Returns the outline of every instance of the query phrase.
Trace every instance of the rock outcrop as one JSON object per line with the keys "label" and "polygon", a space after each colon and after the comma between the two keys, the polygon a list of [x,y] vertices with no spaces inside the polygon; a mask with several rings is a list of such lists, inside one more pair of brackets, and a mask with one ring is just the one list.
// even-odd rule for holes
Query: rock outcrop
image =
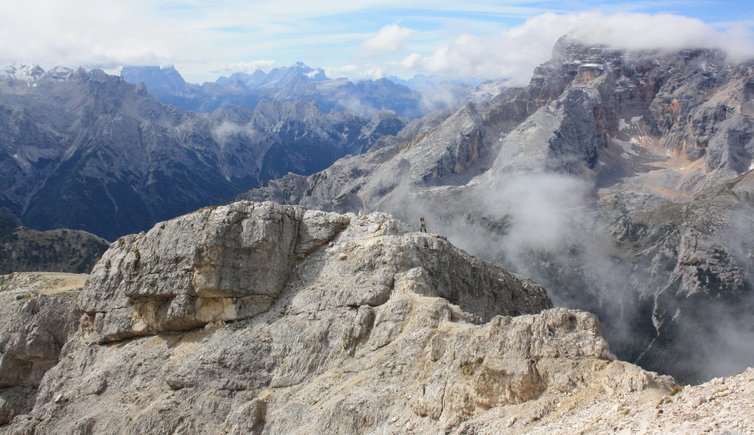
{"label": "rock outcrop", "polygon": [[106,240],[84,231],[65,229],[38,231],[22,227],[15,227],[4,232],[0,231],[0,274],[8,274],[12,272],[25,272],[42,271],[76,273],[88,273],[110,245]]}
{"label": "rock outcrop", "polygon": [[42,273],[17,273],[9,275],[0,275],[0,425],[7,424],[15,415],[28,413],[33,406],[36,393],[45,372],[56,364],[62,347],[77,328],[79,315],[76,305],[77,290],[83,286],[86,275]]}
{"label": "rock outcrop", "polygon": [[[358,307],[383,305],[395,290],[405,287],[416,293],[444,298],[482,319],[489,320],[493,315],[531,313],[550,305],[542,288],[472,258],[439,237],[407,235],[405,226],[383,214],[367,219],[268,203],[238,202],[225,207],[209,208],[160,224],[145,234],[127,236],[118,240],[95,267],[80,298],[80,307],[87,315],[84,328],[90,327],[95,341],[104,342],[164,332],[197,328],[212,322],[250,318],[269,309],[301,269],[318,259],[321,264],[312,264],[313,269],[325,266],[315,277],[324,287],[306,297],[323,305]],[[361,243],[321,251],[337,237],[358,238]],[[339,284],[329,292],[323,285],[331,278]],[[339,258],[339,262],[327,262],[331,258]],[[315,250],[321,255],[309,258]],[[465,291],[458,290],[464,286],[472,286]],[[365,233],[374,238],[365,240]]]}
{"label": "rock outcrop", "polygon": [[[35,326],[70,319],[55,332],[66,335],[81,313],[79,327],[63,348],[57,361],[29,373],[41,379],[35,398],[33,388],[9,390],[26,401],[4,414],[8,433],[438,433],[511,433],[573,429],[589,431],[676,428],[689,414],[686,403],[709,411],[708,402],[729,406],[726,397],[746,398],[754,377],[750,371],[706,395],[691,389],[679,390],[672,379],[614,359],[595,315],[575,310],[553,309],[543,287],[468,255],[437,235],[407,231],[406,225],[384,214],[343,215],[269,203],[242,202],[207,209],[159,224],[148,232],[122,238],[100,259],[72,307],[70,298],[56,306],[67,315],[43,309],[25,319]],[[688,428],[748,428],[749,422],[731,411],[700,420]],[[28,334],[2,349],[17,356],[34,341]],[[20,276],[8,277],[10,287],[36,282]],[[18,326],[3,323],[3,327],[29,331],[29,322]],[[19,301],[19,310],[33,311],[30,301]]]}

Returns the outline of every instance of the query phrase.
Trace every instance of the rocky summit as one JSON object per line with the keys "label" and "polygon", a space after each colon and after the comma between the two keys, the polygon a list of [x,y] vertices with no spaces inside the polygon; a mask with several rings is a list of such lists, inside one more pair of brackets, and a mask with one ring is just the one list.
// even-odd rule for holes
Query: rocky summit
{"label": "rocky summit", "polygon": [[[685,419],[691,429],[754,430],[744,416],[751,415],[754,373],[748,372],[730,380],[715,380],[713,389],[679,389],[673,380],[614,359],[595,315],[576,310],[554,309],[543,287],[465,253],[438,235],[416,232],[387,214],[339,214],[271,203],[241,202],[205,209],[157,225],[148,232],[122,237],[109,248],[79,291],[68,279],[64,292],[53,290],[63,285],[15,275],[0,282],[3,315],[0,348],[0,432],[9,433],[503,433],[568,431],[661,430]],[[729,403],[736,399],[740,414]]]}

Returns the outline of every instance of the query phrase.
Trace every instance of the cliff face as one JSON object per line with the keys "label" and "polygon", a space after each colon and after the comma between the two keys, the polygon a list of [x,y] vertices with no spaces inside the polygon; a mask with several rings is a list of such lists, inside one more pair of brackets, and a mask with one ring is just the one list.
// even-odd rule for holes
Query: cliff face
{"label": "cliff face", "polygon": [[[754,355],[744,343],[754,338],[750,315],[754,297],[751,171],[754,148],[752,62],[731,63],[721,51],[687,50],[677,52],[627,51],[588,45],[564,36],[553,49],[553,58],[536,69],[528,87],[504,90],[488,104],[468,106],[398,143],[335,162],[330,168],[308,177],[285,177],[241,195],[252,200],[271,200],[336,211],[376,210],[389,212],[411,223],[424,215],[432,231],[446,235],[453,243],[546,285],[558,305],[582,308],[599,314],[618,356],[690,382],[733,373],[754,364]],[[720,353],[730,356],[725,364],[717,363]]]}
{"label": "cliff face", "polygon": [[10,431],[150,432],[154,433],[227,431],[281,433],[453,430],[492,411],[525,404],[544,407],[566,392],[587,388],[626,392],[668,390],[673,381],[613,360],[594,315],[561,309],[553,310],[544,288],[466,254],[439,236],[408,232],[404,224],[384,214],[341,215],[267,203],[243,202],[204,210],[158,225],[147,233],[120,238],[100,260],[73,304],[34,293],[4,292],[11,315],[6,330],[32,324],[38,336],[50,321],[56,322],[53,342],[19,338],[3,344],[3,361],[21,361],[37,347],[44,348],[50,359],[25,358],[36,366],[33,379],[12,378],[2,392],[26,398],[4,408],[6,422],[17,413]]}
{"label": "cliff face", "polygon": [[19,273],[8,275],[0,275],[0,425],[7,424],[15,415],[27,413],[33,406],[37,390],[45,373],[58,362],[62,346],[76,330],[80,313],[76,307],[77,291],[83,286],[86,275],[43,273]]}
{"label": "cliff face", "polygon": [[686,429],[751,430],[753,373],[680,391],[672,379],[614,359],[595,315],[576,310],[553,309],[543,287],[470,256],[437,235],[407,231],[406,225],[384,214],[342,215],[268,203],[241,202],[207,209],[159,224],[147,233],[123,237],[108,250],[79,291],[73,277],[14,275],[0,280],[3,315],[0,355],[3,368],[0,389],[0,430],[10,433],[326,433],[496,433]]}

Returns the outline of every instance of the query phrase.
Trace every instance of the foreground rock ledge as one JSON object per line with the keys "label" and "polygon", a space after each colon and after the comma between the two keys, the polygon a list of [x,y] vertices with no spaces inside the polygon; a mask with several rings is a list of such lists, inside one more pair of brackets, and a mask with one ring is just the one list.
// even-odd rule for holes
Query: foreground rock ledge
{"label": "foreground rock ledge", "polygon": [[[635,406],[659,403],[674,386],[673,380],[613,360],[593,314],[553,308],[542,287],[465,254],[440,237],[412,232],[401,223],[384,214],[340,215],[269,203],[242,202],[197,212],[156,226],[148,233],[121,238],[100,260],[78,298],[78,309],[83,313],[78,330],[62,349],[60,361],[43,376],[32,410],[2,429],[15,433],[436,433],[441,430],[468,433],[536,430],[595,409],[606,415],[601,406]],[[584,422],[586,430],[600,429],[598,416]]]}

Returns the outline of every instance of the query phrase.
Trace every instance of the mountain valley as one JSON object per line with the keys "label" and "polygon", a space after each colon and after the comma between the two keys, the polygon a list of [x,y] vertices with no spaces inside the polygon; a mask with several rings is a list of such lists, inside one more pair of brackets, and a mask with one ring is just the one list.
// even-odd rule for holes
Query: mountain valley
{"label": "mountain valley", "polygon": [[261,100],[253,110],[235,106],[206,114],[184,112],[156,101],[142,85],[132,85],[98,70],[69,70],[60,68],[45,72],[40,68],[9,68],[0,83],[0,205],[20,219],[23,225],[36,229],[68,228],[88,231],[111,241],[124,234],[146,230],[156,222],[208,205],[226,201],[242,191],[291,172],[305,175],[321,170],[343,155],[360,152],[397,133],[405,123],[392,112],[377,112],[367,119],[344,112],[323,112],[312,102]]}
{"label": "mountain valley", "polygon": [[427,77],[355,81],[328,78],[322,70],[301,64],[248,74],[239,72],[201,85],[187,83],[174,67],[124,66],[120,77],[92,68],[9,66],[0,75],[0,433],[457,433],[754,433],[754,189],[754,61],[740,61],[717,49],[627,49],[592,43],[567,34],[556,42],[549,60],[537,66],[527,86],[509,87],[501,79],[477,86]]}

